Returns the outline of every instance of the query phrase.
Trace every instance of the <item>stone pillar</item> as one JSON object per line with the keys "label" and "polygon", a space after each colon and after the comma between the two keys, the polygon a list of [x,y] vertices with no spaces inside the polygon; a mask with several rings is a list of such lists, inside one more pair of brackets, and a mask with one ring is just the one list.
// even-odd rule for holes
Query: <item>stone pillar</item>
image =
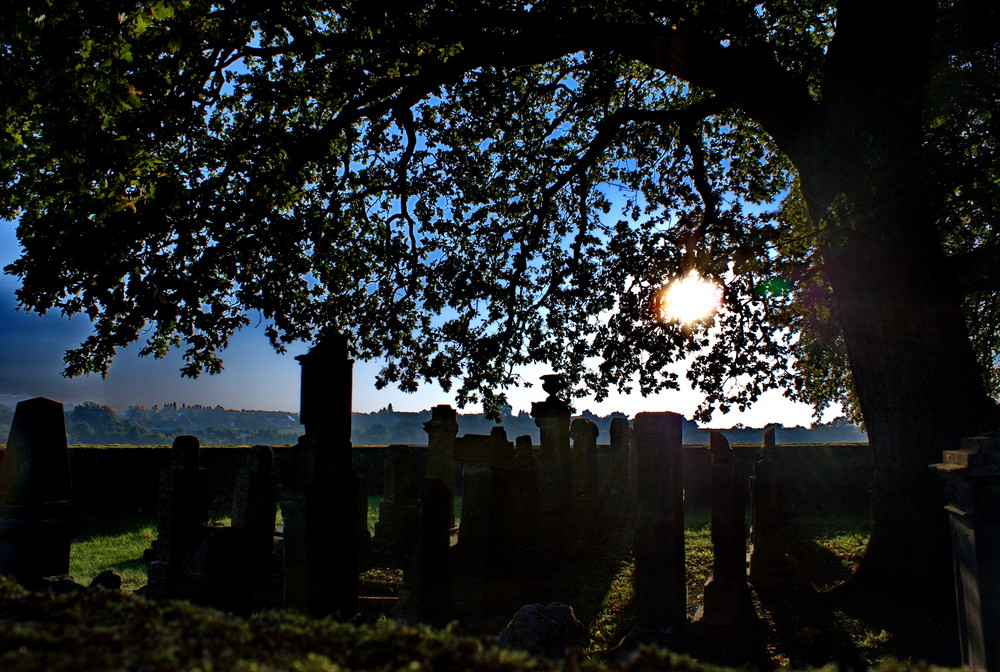
{"label": "stone pillar", "polygon": [[298,357],[302,367],[302,397],[300,418],[306,433],[293,448],[281,504],[285,522],[285,606],[316,616],[331,615],[342,620],[354,618],[358,608],[360,478],[355,472],[352,461],[351,430],[352,361],[344,336],[323,339],[306,354]]}
{"label": "stone pillar", "polygon": [[[274,559],[274,536],[277,506],[272,472],[274,457],[272,449],[268,446],[256,445],[250,449],[244,468],[238,473],[233,498],[232,527],[243,531],[248,549],[251,581],[249,601],[253,607],[274,606],[269,598],[275,576]],[[242,562],[248,562],[245,557]]]}
{"label": "stone pillar", "polygon": [[171,465],[160,471],[159,497],[157,519],[157,538],[153,545],[153,560],[149,565],[147,593],[159,598],[188,598],[191,592],[186,575],[189,563],[203,541],[208,518],[207,507],[206,474],[200,465],[200,443],[197,437],[183,434],[175,439],[171,451]]}
{"label": "stone pillar", "polygon": [[449,563],[450,533],[452,514],[452,494],[443,480],[436,478],[424,478],[417,489],[416,543],[413,552],[407,556],[404,568],[404,583],[400,591],[399,602],[394,616],[405,620],[421,622],[440,627],[447,625],[452,613],[451,579]]}
{"label": "stone pillar", "polygon": [[948,504],[945,509],[949,513],[959,622],[959,634],[964,666],[976,670],[1000,670],[1000,435],[963,439],[960,450],[943,452],[944,463],[930,465],[944,477]]}
{"label": "stone pillar", "polygon": [[739,480],[733,453],[725,436],[720,431],[710,430],[710,450],[712,462],[712,502],[711,535],[714,553],[712,577],[705,583],[704,600],[699,615],[700,622],[708,625],[727,629],[744,627],[750,624],[754,612],[750,590],[747,581],[745,512],[743,489]]}
{"label": "stone pillar", "polygon": [[454,444],[458,430],[457,415],[456,410],[448,405],[438,405],[433,408],[431,419],[424,423],[424,428],[428,435],[427,478],[440,478],[454,497],[455,491],[455,473]]}
{"label": "stone pillar", "polygon": [[0,472],[0,573],[13,575],[19,583],[33,589],[43,577],[68,575],[70,546],[73,531],[71,498],[72,488],[62,403],[39,397],[17,403]]}
{"label": "stone pillar", "polygon": [[669,412],[653,413],[637,413],[633,425],[633,438],[637,451],[637,509],[634,547],[635,575],[636,627],[631,639],[636,642],[656,644],[678,652],[685,649],[686,599],[683,495],[681,463],[681,415]]}
{"label": "stone pillar", "polygon": [[560,547],[565,545],[567,536],[565,523],[571,510],[572,487],[570,457],[570,441],[569,432],[571,408],[567,402],[559,397],[565,387],[560,375],[547,375],[542,377],[544,390],[550,394],[545,401],[532,403],[531,414],[540,431],[540,453],[541,507],[542,523],[545,533],[551,544]]}
{"label": "stone pillar", "polygon": [[754,464],[754,474],[751,480],[752,525],[751,532],[750,577],[752,581],[765,581],[777,577],[780,573],[784,557],[782,536],[780,522],[780,510],[777,477],[778,464],[776,455],[774,427],[765,429],[762,451],[762,459]]}

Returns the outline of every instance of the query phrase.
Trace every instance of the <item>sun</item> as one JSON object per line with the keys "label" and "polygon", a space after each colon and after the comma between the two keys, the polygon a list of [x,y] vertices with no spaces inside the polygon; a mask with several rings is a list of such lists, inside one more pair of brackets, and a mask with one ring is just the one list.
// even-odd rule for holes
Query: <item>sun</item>
{"label": "sun", "polygon": [[721,287],[714,282],[700,277],[696,271],[692,270],[687,275],[672,282],[660,289],[655,298],[654,303],[655,316],[659,321],[670,322],[679,322],[685,325],[692,325],[713,315],[720,308],[723,296]]}

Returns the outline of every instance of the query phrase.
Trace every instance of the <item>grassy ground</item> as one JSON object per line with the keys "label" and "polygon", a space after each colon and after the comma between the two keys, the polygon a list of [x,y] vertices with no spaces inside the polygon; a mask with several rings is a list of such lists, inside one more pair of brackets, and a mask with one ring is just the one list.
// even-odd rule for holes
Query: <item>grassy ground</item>
{"label": "grassy ground", "polygon": [[144,550],[149,547],[156,536],[155,520],[147,518],[138,518],[96,527],[76,537],[71,547],[70,564],[70,573],[76,581],[85,585],[104,570],[112,570],[123,578],[122,590],[133,591],[145,585],[147,578],[147,567],[142,558]]}
{"label": "grassy ground", "polygon": [[[779,584],[755,586],[754,600],[759,621],[745,650],[723,651],[713,644],[717,639],[699,640],[697,622],[691,626],[691,654],[702,660],[735,665],[751,664],[759,669],[793,666],[822,665],[834,660],[851,667],[872,666],[888,656],[947,665],[957,665],[955,647],[948,644],[954,631],[948,623],[925,623],[915,614],[907,621],[907,609],[892,605],[866,603],[862,596],[845,596],[829,589],[850,577],[862,554],[868,537],[867,521],[839,516],[801,520],[786,529],[788,567]],[[634,624],[632,541],[630,531],[624,531],[612,539],[562,563],[545,597],[570,603],[588,628],[587,654],[609,663],[616,645]],[[73,544],[70,573],[83,584],[107,568],[123,576],[124,588],[133,591],[145,583],[145,567],[140,558],[155,536],[155,521],[142,519],[88,531]],[[701,603],[704,583],[711,575],[712,553],[709,512],[689,510],[686,520],[688,615],[692,618]],[[377,523],[378,496],[369,499],[369,530]],[[380,579],[399,582],[399,571],[388,573]]]}

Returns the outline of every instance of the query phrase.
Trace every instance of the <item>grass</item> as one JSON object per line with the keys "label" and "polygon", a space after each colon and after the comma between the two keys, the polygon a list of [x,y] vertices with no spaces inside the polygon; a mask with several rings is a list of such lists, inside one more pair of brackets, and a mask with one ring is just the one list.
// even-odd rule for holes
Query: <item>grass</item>
{"label": "grass", "polygon": [[[621,534],[577,559],[568,558],[552,588],[552,598],[572,604],[579,617],[588,627],[587,653],[594,658],[610,661],[613,649],[634,624],[633,562],[631,557],[632,531],[624,529]],[[847,578],[855,568],[867,542],[868,530],[866,521],[842,517],[819,517],[798,521],[787,529],[788,551],[794,573],[817,591],[824,591]],[[801,663],[790,651],[798,647],[805,649],[835,640],[832,650],[850,650],[855,659],[870,664],[878,663],[895,640],[893,630],[855,613],[828,612],[828,618],[821,623],[802,623],[787,629],[770,610],[770,605],[756,604],[766,627],[770,657],[775,665]],[[146,517],[90,530],[76,539],[71,552],[71,573],[78,582],[86,584],[106,568],[122,576],[124,590],[136,590],[146,582],[146,566],[140,559],[155,537],[155,521]],[[687,512],[685,533],[686,555],[687,612],[692,618],[702,600],[704,585],[711,574],[712,558],[710,514],[706,509]],[[368,525],[372,531],[378,518],[379,496],[369,497]],[[397,571],[382,577],[389,582],[402,580]],[[456,517],[461,513],[461,500],[455,502]],[[229,519],[221,518],[213,522],[227,524]]]}
{"label": "grass", "polygon": [[136,518],[126,521],[96,527],[77,537],[72,544],[70,558],[70,573],[77,582],[87,585],[102,571],[111,570],[121,576],[123,590],[132,591],[142,587],[147,582],[147,568],[142,559],[143,553],[157,536],[155,520],[148,518]]}

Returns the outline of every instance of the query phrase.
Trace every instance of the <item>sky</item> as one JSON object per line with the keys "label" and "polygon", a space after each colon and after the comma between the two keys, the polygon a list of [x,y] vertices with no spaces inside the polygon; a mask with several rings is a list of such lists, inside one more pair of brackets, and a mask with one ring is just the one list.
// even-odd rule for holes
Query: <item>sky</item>
{"label": "sky", "polygon": [[[14,292],[19,285],[18,278],[0,273],[0,398],[45,396],[65,403],[99,402],[121,410],[131,405],[150,406],[172,402],[244,409],[299,411],[299,366],[293,357],[306,351],[307,344],[295,344],[283,355],[275,353],[265,336],[263,325],[247,327],[233,336],[230,347],[221,354],[225,368],[221,374],[205,375],[193,380],[180,377],[182,361],[178,350],[161,360],[138,356],[138,344],[120,351],[105,379],[95,375],[67,379],[61,376],[64,351],[77,345],[90,334],[90,323],[82,314],[69,319],[56,312],[41,316],[18,309]],[[374,382],[381,363],[358,361],[354,368],[354,411],[373,412],[392,404],[395,411],[422,411],[438,404],[455,404],[454,396],[435,386],[425,386],[412,395],[391,387],[376,391]],[[813,422],[811,406],[786,400],[779,392],[770,391],[746,412],[717,413],[706,426],[726,429],[738,423],[758,428],[774,421],[788,426],[808,426]],[[674,411],[690,418],[701,400],[700,395],[689,388],[648,397],[612,394],[599,404],[588,398],[574,400],[574,408],[604,415],[619,411],[630,416],[642,411]],[[507,390],[514,412],[530,409],[531,402],[545,399],[538,377],[552,371],[543,367],[526,368],[521,375],[535,386]],[[20,254],[13,222],[0,221],[0,269]],[[822,417],[826,422],[839,414],[835,409]],[[469,406],[463,412],[479,411],[479,407]]]}

